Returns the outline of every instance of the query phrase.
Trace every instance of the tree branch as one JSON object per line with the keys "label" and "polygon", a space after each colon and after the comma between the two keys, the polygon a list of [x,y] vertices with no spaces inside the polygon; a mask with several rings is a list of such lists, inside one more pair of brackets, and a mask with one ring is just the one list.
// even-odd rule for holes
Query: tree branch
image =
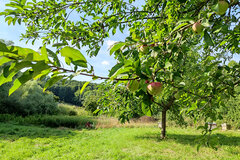
{"label": "tree branch", "polygon": [[[107,80],[112,78],[108,77],[96,76],[95,74],[81,73],[77,73],[80,75],[91,77],[93,77],[99,79],[103,79]],[[55,69],[53,70],[61,70],[65,72],[76,73],[74,70],[71,70],[60,67],[55,66],[50,66],[50,67]],[[136,80],[140,78],[138,77],[134,78],[115,78],[112,80],[123,81]]]}

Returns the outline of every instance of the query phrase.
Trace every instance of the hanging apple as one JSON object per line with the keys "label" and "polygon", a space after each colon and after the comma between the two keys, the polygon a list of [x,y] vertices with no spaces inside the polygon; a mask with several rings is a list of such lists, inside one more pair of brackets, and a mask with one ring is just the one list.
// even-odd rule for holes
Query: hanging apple
{"label": "hanging apple", "polygon": [[147,91],[148,89],[149,94],[154,95],[159,95],[161,93],[162,89],[162,84],[159,82],[154,82],[150,83],[147,87]]}
{"label": "hanging apple", "polygon": [[199,34],[203,31],[204,27],[205,26],[202,26],[200,22],[197,22],[193,24],[192,28],[195,33]]}
{"label": "hanging apple", "polygon": [[138,90],[139,86],[139,81],[137,80],[130,80],[132,81],[128,81],[127,88],[132,92],[136,92],[134,91]]}
{"label": "hanging apple", "polygon": [[229,3],[228,2],[224,0],[220,0],[216,6],[215,9],[215,13],[219,15],[221,15],[225,14],[225,13],[227,10],[229,6]]}

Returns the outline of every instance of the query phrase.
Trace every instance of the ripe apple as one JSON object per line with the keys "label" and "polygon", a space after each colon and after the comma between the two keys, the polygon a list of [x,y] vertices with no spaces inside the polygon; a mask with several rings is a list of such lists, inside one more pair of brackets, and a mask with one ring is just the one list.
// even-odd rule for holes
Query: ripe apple
{"label": "ripe apple", "polygon": [[148,89],[149,94],[154,95],[159,95],[161,93],[162,89],[162,84],[159,82],[154,82],[150,83],[147,87],[147,91]]}
{"label": "ripe apple", "polygon": [[229,3],[228,2],[224,0],[220,0],[217,5],[217,6],[215,10],[216,10],[215,13],[219,15],[221,15],[225,14],[225,13],[227,10],[229,6]]}
{"label": "ripe apple", "polygon": [[139,49],[140,52],[144,53],[148,53],[149,52],[149,48],[148,45],[141,45]]}
{"label": "ripe apple", "polygon": [[134,91],[138,90],[139,86],[139,81],[137,80],[130,80],[132,81],[128,81],[127,88],[132,92],[136,92]]}
{"label": "ripe apple", "polygon": [[202,26],[200,22],[197,22],[193,24],[192,28],[195,33],[200,34],[203,30],[204,26]]}

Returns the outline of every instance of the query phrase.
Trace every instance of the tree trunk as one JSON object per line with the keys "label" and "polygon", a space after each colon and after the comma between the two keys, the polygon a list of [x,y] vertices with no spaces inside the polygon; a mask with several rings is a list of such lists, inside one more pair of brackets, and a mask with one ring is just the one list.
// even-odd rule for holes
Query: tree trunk
{"label": "tree trunk", "polygon": [[166,135],[166,110],[163,110],[162,113],[162,125],[161,138],[164,139],[165,139]]}

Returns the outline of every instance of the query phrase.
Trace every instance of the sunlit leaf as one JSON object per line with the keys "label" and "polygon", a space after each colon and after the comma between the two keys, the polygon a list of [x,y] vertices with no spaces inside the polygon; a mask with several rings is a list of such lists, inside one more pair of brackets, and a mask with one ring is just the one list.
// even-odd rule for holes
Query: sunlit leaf
{"label": "sunlit leaf", "polygon": [[46,83],[43,90],[44,91],[48,88],[50,87],[57,82],[65,77],[66,76],[62,75],[60,76],[55,76],[50,78]]}
{"label": "sunlit leaf", "polygon": [[90,81],[86,82],[85,82],[80,91],[80,94],[82,94],[84,90],[90,82]]}
{"label": "sunlit leaf", "polygon": [[28,70],[26,71],[18,78],[14,81],[13,85],[10,89],[9,91],[9,95],[10,95],[15,91],[21,86],[27,82],[28,81],[32,79],[33,73],[32,71]]}
{"label": "sunlit leaf", "polygon": [[115,43],[110,49],[110,55],[111,55],[116,51],[118,50],[126,44],[123,42],[117,42],[119,43]]}
{"label": "sunlit leaf", "polygon": [[68,63],[69,61],[70,60],[73,64],[83,67],[87,67],[87,62],[85,58],[80,51],[71,47],[64,47],[64,48],[60,50],[61,55],[66,58],[67,58]]}

